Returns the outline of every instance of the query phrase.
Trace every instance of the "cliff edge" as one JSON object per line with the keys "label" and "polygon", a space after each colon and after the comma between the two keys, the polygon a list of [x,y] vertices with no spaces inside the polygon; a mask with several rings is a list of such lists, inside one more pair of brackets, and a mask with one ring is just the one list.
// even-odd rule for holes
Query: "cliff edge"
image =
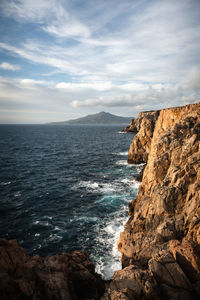
{"label": "cliff edge", "polygon": [[132,201],[129,206],[129,218],[118,242],[118,248],[121,253],[122,270],[115,272],[114,276],[106,295],[105,299],[200,299],[200,104],[187,105],[187,106],[140,114],[140,128],[130,147],[128,163],[146,163],[137,198]]}

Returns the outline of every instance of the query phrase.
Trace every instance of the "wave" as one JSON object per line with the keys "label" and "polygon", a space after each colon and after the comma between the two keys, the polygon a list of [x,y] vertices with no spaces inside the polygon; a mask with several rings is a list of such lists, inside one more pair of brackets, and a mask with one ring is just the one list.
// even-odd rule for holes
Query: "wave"
{"label": "wave", "polygon": [[116,162],[116,165],[122,165],[120,166],[127,165],[128,165],[127,160],[120,160]]}
{"label": "wave", "polygon": [[82,188],[86,188],[87,191],[93,193],[102,193],[102,194],[115,192],[116,188],[113,184],[109,183],[101,183],[89,181],[80,181],[78,184],[71,188],[74,188],[72,189]]}
{"label": "wave", "polygon": [[120,152],[112,153],[115,155],[123,156],[127,156],[128,155],[128,151],[124,151],[126,152]]}
{"label": "wave", "polygon": [[115,271],[121,269],[120,253],[119,252],[117,248],[117,242],[120,236],[120,232],[122,232],[125,224],[127,220],[127,205],[124,205],[123,208],[121,206],[120,213],[117,210],[108,221],[103,230],[100,230],[96,238],[97,242],[97,244],[106,248],[106,252],[105,250],[106,255],[105,256],[101,256],[96,262],[96,266],[95,271],[103,276],[104,279],[110,279]]}
{"label": "wave", "polygon": [[0,185],[10,185],[11,183],[11,181],[7,182],[1,182]]}

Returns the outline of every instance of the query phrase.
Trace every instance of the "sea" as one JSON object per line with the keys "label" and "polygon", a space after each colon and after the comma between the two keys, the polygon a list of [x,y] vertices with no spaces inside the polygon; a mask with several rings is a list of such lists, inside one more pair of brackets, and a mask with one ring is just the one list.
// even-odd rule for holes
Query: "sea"
{"label": "sea", "polygon": [[123,126],[79,125],[0,125],[0,238],[17,239],[21,246],[25,248],[29,255],[38,254],[42,256],[52,255],[79,249],[87,252],[95,263],[97,272],[101,274],[105,279],[110,279],[114,271],[121,268],[120,257],[116,244],[128,216],[128,203],[137,196],[139,183],[135,179],[141,169],[141,165],[127,165],[128,150],[134,135],[130,133],[125,134],[120,132]]}

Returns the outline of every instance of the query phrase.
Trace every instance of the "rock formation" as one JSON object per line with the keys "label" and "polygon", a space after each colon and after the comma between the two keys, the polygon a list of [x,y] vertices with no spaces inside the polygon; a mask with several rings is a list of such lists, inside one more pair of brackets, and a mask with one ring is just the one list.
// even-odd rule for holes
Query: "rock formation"
{"label": "rock formation", "polygon": [[37,255],[30,258],[15,240],[7,241],[3,239],[0,239],[0,300],[12,300],[16,299],[23,300],[27,299],[38,300],[58,300],[67,300],[100,299],[100,297],[104,291],[104,283],[100,276],[95,273],[94,269],[94,265],[90,260],[88,255],[81,251],[75,251],[71,254],[64,253],[59,255],[43,258]]}
{"label": "rock formation", "polygon": [[122,264],[123,270],[115,272],[112,281],[107,289],[104,299],[200,299],[200,103],[182,107],[167,109],[143,114],[139,130],[130,147],[129,154],[129,163],[146,163],[146,165],[137,198],[132,201],[129,206],[129,219],[118,242],[118,248],[121,253]]}
{"label": "rock formation", "polygon": [[136,120],[134,119],[132,119],[128,126],[126,126],[123,130],[122,128],[122,132],[127,132],[136,133],[137,131]]}
{"label": "rock formation", "polygon": [[166,109],[159,111],[140,113],[138,119],[134,121],[138,132],[130,146],[128,163],[144,163],[145,168],[141,175],[142,179],[137,198],[131,201],[129,205],[129,219],[126,224],[118,242],[118,248],[121,253],[122,269],[115,272],[112,280],[106,283],[106,290],[103,296],[104,288],[104,283],[99,275],[95,274],[94,266],[89,259],[88,255],[81,251],[76,251],[71,254],[63,254],[45,258],[37,256],[30,258],[16,241],[7,241],[0,238],[0,299],[68,299],[76,300],[87,299],[116,300],[134,300],[147,299],[162,300],[169,299],[190,300],[200,299],[200,103],[182,107]]}
{"label": "rock formation", "polygon": [[153,135],[155,123],[159,115],[159,111],[154,111],[152,112],[142,112],[137,116],[139,117],[135,120],[135,124],[137,131],[140,133],[135,136],[135,137],[130,147],[128,155],[129,155],[128,160],[129,163],[134,163],[138,164],[147,162],[148,154],[150,150],[151,140]]}

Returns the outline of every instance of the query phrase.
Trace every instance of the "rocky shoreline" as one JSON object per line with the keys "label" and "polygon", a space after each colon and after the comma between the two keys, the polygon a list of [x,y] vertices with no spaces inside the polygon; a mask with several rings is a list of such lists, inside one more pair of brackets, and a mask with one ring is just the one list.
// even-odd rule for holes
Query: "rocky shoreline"
{"label": "rocky shoreline", "polygon": [[200,293],[200,165],[200,104],[195,104],[182,107],[166,109],[160,111],[145,113],[141,121],[139,130],[130,147],[129,154],[129,163],[146,163],[146,165],[137,197],[129,204],[129,218],[118,242],[118,248],[121,253],[122,270],[115,273],[106,299],[200,299]]}
{"label": "rocky shoreline", "polygon": [[132,129],[138,132],[134,138],[129,150],[128,162],[136,164],[145,163],[137,198],[131,201],[129,205],[129,218],[126,224],[118,242],[118,248],[121,253],[122,269],[115,272],[111,281],[105,282],[94,270],[94,265],[90,260],[87,254],[81,251],[76,251],[71,254],[63,254],[50,257],[42,258],[37,255],[31,258],[26,253],[24,249],[20,247],[16,241],[7,241],[0,238],[0,299],[69,299],[95,299],[110,300],[125,299],[185,299],[200,299],[200,144],[200,103],[181,107],[165,109],[160,111],[143,112],[130,124]]}

